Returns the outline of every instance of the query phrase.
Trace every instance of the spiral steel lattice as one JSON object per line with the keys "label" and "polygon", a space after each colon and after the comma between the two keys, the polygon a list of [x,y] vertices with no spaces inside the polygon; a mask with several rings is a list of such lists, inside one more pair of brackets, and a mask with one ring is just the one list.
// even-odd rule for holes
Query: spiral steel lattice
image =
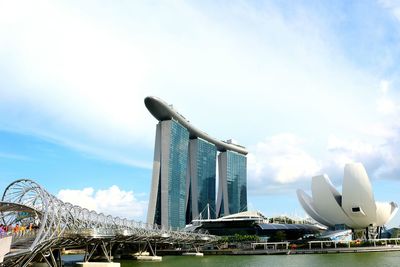
{"label": "spiral steel lattice", "polygon": [[9,208],[1,210],[0,217],[1,223],[7,225],[14,224],[18,222],[33,223],[37,228],[32,234],[25,237],[14,238],[12,243],[13,251],[6,255],[3,266],[25,266],[38,255],[57,249],[73,247],[82,247],[93,242],[93,240],[104,240],[115,243],[131,243],[152,240],[159,242],[187,244],[202,244],[215,241],[216,237],[207,234],[187,232],[180,230],[165,229],[157,225],[152,225],[102,214],[59,200],[34,181],[27,179],[21,179],[12,183],[5,189],[2,199],[1,205]]}

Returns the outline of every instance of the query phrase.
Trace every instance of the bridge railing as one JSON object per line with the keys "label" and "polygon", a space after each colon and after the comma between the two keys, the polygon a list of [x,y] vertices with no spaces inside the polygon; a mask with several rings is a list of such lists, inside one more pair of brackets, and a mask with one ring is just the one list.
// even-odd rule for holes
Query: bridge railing
{"label": "bridge railing", "polygon": [[[165,242],[211,242],[215,237],[199,233],[193,233],[180,229],[124,219],[117,217],[107,216],[69,203],[65,203],[46,191],[46,190],[33,181],[26,179],[22,179],[14,182],[9,185],[4,192],[2,199],[2,203],[7,207],[7,212],[10,216],[6,216],[4,212],[0,213],[0,219],[7,221],[6,225],[13,224],[18,224],[21,220],[21,210],[28,214],[30,218],[23,217],[23,220],[32,221],[40,227],[32,231],[20,231],[12,234],[13,243],[19,245],[23,243],[24,239],[33,238],[23,246],[29,246],[29,250],[24,249],[33,255],[48,250],[52,246],[75,246],[78,244],[87,244],[91,239],[98,238],[104,238],[124,242],[134,242],[153,239]],[[15,212],[11,209],[15,205]]]}

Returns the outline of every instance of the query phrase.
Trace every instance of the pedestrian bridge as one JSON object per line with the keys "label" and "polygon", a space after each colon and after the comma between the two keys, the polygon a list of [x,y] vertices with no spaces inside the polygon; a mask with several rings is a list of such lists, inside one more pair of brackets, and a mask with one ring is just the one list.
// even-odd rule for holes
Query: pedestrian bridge
{"label": "pedestrian bridge", "polygon": [[[146,247],[154,255],[152,244],[159,244],[170,245],[179,244],[197,247],[217,241],[217,237],[203,233],[196,233],[173,229],[168,229],[155,225],[109,216],[61,201],[32,180],[22,179],[10,184],[5,190],[0,203],[0,224],[26,226],[26,229],[20,227],[17,231],[9,231],[0,237],[0,246],[12,237],[10,252],[3,250],[3,255],[0,255],[0,266],[19,266],[24,267],[33,262],[45,262],[50,266],[61,266],[61,250],[65,248],[85,248],[85,261],[89,261],[92,257],[100,252],[105,259],[111,262],[112,249],[126,245],[132,245],[138,249]],[[4,254],[3,263],[1,260]]]}

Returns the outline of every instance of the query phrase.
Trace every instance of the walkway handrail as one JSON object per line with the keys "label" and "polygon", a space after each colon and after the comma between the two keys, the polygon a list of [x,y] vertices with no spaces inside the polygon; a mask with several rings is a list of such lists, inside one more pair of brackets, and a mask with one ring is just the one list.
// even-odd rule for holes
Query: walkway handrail
{"label": "walkway handrail", "polygon": [[[186,232],[181,229],[166,228],[159,225],[146,223],[104,215],[60,200],[33,181],[28,179],[20,179],[10,184],[5,190],[3,195],[1,204],[7,205],[4,209],[0,209],[0,219],[5,225],[16,224],[22,222],[26,224],[28,221],[35,224],[35,230],[17,230],[11,234],[13,237],[13,244],[19,244],[24,243],[24,253],[30,252],[28,258],[36,254],[47,250],[56,244],[61,244],[64,246],[76,246],[96,238],[100,238],[124,242],[131,240],[162,240],[166,242],[193,242],[208,243],[216,240],[215,236],[199,233],[192,233]],[[21,210],[29,215],[21,218]],[[29,242],[18,242],[29,239]]]}

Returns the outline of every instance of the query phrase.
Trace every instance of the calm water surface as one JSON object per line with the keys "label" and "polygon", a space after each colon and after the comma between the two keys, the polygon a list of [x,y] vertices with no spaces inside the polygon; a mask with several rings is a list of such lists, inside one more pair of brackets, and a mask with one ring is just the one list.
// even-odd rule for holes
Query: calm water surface
{"label": "calm water surface", "polygon": [[400,252],[393,252],[387,253],[379,252],[377,253],[360,253],[338,254],[324,254],[302,255],[288,255],[266,256],[256,255],[258,256],[206,256],[202,257],[180,256],[164,256],[162,262],[148,262],[126,261],[121,261],[121,267],[131,267],[135,266],[146,267],[181,267],[228,266],[274,266],[297,267],[301,266],[308,267],[343,267],[352,266],[375,267],[396,267],[400,266]]}

